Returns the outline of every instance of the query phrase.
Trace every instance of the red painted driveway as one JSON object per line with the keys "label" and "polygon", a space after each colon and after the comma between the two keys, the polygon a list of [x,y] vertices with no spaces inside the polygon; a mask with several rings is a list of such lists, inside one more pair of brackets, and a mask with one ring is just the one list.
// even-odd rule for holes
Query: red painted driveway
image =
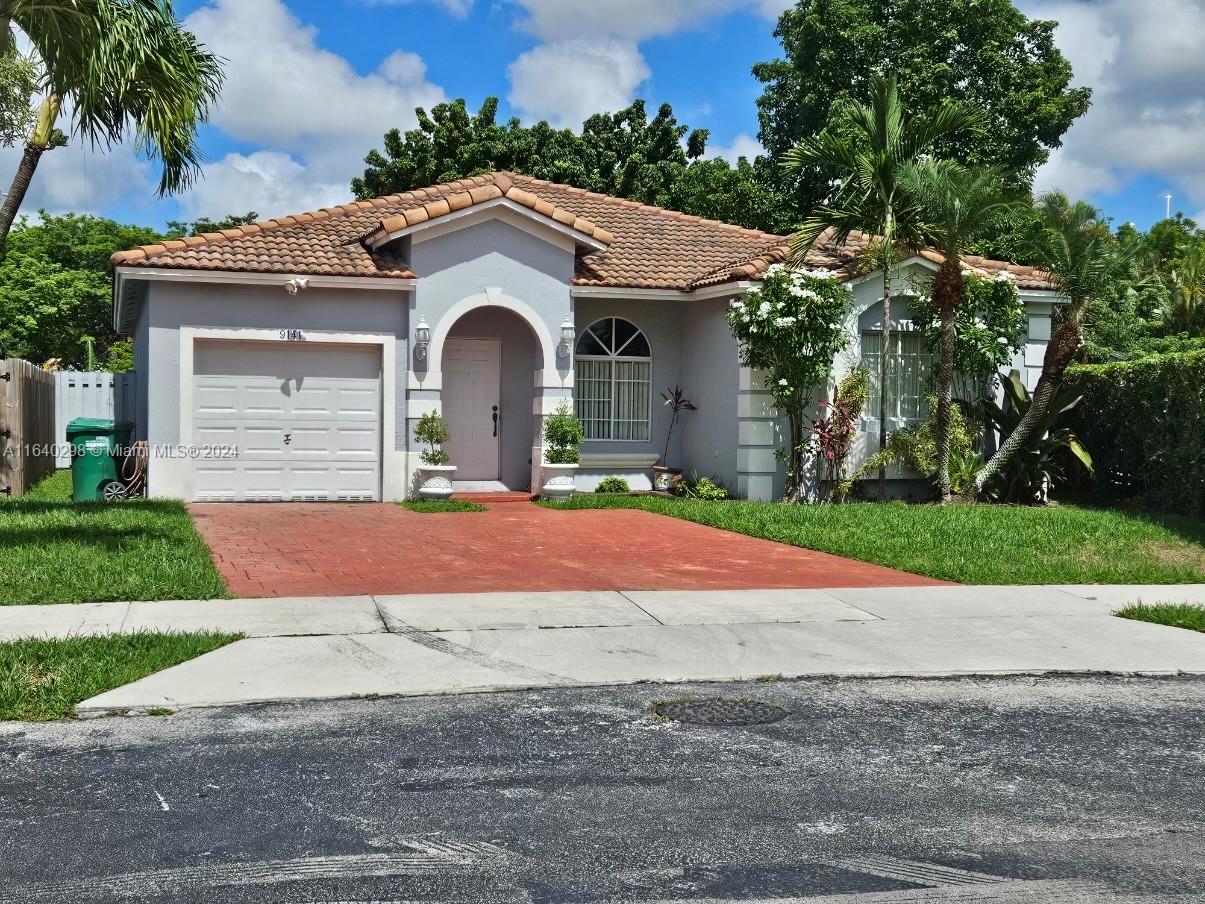
{"label": "red painted driveway", "polygon": [[941,582],[911,574],[635,510],[550,510],[528,503],[499,503],[483,513],[416,514],[393,504],[193,504],[189,509],[232,593],[244,597],[512,591],[676,589],[748,589],[934,585]]}

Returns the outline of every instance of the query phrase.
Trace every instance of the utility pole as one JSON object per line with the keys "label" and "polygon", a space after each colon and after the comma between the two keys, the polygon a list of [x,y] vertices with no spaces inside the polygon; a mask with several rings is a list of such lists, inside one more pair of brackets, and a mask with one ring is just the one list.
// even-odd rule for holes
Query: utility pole
{"label": "utility pole", "polygon": [[1164,194],[1166,211],[1165,212],[1165,219],[1171,219],[1171,203],[1173,196],[1171,193]]}

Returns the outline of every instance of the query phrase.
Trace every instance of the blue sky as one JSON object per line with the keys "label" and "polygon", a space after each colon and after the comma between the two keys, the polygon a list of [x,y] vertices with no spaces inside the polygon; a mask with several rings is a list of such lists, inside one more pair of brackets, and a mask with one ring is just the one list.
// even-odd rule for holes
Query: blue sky
{"label": "blue sky", "polygon": [[[390,126],[413,127],[413,107],[464,96],[473,109],[489,94],[502,99],[502,114],[578,127],[584,113],[620,107],[635,97],[670,102],[683,123],[712,130],[711,151],[726,156],[756,152],[758,84],[749,73],[753,63],[779,55],[772,24],[789,0],[272,0],[177,0],[177,11],[208,45],[227,59],[228,82],[220,107],[201,136],[208,163],[199,186],[177,199],[154,199],[155,169],[126,146],[95,154],[75,145],[46,155],[26,209],[83,210],[156,226],[170,219],[256,210],[267,217],[346,201],[349,179],[362,170],[361,158]],[[1199,149],[1205,141],[1205,0],[1018,0],[1025,13],[1059,19],[1058,41],[1077,69],[1077,82],[1093,85],[1097,101],[1039,177],[1039,187],[1059,186],[1096,202],[1116,219],[1146,226],[1163,216],[1165,192],[1174,193],[1173,207],[1196,217],[1205,209],[1205,167]],[[0,151],[0,167],[7,169],[15,151]]]}

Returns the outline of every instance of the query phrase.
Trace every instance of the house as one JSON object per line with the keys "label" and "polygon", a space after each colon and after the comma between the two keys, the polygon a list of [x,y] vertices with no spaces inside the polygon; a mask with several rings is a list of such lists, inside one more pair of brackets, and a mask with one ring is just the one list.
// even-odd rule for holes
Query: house
{"label": "house", "polygon": [[[781,488],[777,416],[758,376],[740,367],[725,308],[788,254],[788,239],[509,173],[499,173],[126,251],[115,255],[114,317],[117,330],[134,338],[139,386],[138,433],[153,446],[148,489],[152,495],[202,501],[401,499],[411,493],[418,456],[411,429],[421,414],[440,411],[454,434],[449,449],[463,487],[527,490],[539,476],[542,416],[571,399],[586,428],[579,487],[590,490],[603,476],[618,475],[646,488],[671,426],[658,392],[679,383],[698,407],[674,430],[668,462],[717,477],[739,496],[769,500]],[[820,242],[810,254],[808,265],[833,270],[853,288],[851,360],[862,354],[862,337],[877,329],[881,280],[854,270],[855,247]],[[973,269],[1015,276],[1029,312],[1030,340],[1017,364],[1033,374],[1040,365],[1056,295],[1040,273],[1014,265],[972,258]],[[893,426],[918,416],[914,386],[889,387]],[[904,333],[895,353],[918,360],[925,354],[916,336]],[[933,255],[918,255],[902,271],[935,270]],[[907,305],[896,303],[893,320],[906,327]],[[877,420],[862,425],[877,436]]]}

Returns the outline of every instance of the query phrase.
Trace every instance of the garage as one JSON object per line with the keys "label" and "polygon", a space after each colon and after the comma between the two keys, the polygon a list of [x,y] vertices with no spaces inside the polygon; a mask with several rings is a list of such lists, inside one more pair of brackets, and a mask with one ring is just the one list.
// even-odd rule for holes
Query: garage
{"label": "garage", "polygon": [[198,501],[374,501],[380,499],[381,413],[381,358],[379,346],[319,344],[302,341],[263,342],[254,341],[198,340],[194,346],[193,407],[193,443],[205,453],[194,462],[194,498]]}

